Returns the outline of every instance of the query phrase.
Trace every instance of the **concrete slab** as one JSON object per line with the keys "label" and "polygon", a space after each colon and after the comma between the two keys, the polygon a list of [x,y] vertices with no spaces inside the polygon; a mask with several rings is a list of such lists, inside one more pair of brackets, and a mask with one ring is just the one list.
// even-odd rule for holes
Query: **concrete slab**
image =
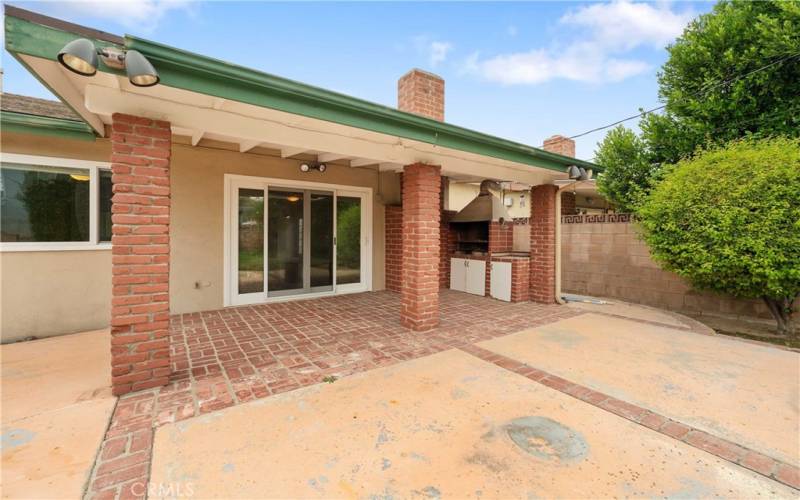
{"label": "concrete slab", "polygon": [[[671,313],[653,308],[619,301],[612,299],[601,299],[608,302],[604,304],[600,304],[588,302],[569,302],[567,306],[571,308],[589,312],[597,312],[611,314],[640,320],[656,322],[681,328],[686,328],[692,326],[689,318],[681,317],[680,315]],[[708,333],[713,333],[713,330],[707,329]]]}
{"label": "concrete slab", "polygon": [[35,341],[4,345],[0,349],[2,420],[2,471],[0,483],[3,497],[24,498],[77,498],[81,497],[116,402],[110,391],[110,341],[108,331],[96,331]]}
{"label": "concrete slab", "polygon": [[114,405],[114,398],[102,398],[83,402],[8,423],[3,423],[2,436],[2,497],[7,498],[81,498],[98,450],[106,430]]}
{"label": "concrete slab", "polygon": [[800,354],[774,348],[746,343],[719,336],[710,336],[599,315],[588,314],[477,344],[482,347],[688,424],[791,464],[800,465]]}
{"label": "concrete slab", "polygon": [[282,498],[525,497],[698,496],[793,497],[793,491],[776,482],[459,351],[452,350],[385,368],[366,372],[328,384],[317,385],[157,428],[151,470],[150,497],[193,496],[200,498]]}
{"label": "concrete slab", "polygon": [[110,381],[110,334],[108,330],[100,330],[0,346],[2,383],[2,422],[11,421],[69,405],[77,402],[111,396]]}

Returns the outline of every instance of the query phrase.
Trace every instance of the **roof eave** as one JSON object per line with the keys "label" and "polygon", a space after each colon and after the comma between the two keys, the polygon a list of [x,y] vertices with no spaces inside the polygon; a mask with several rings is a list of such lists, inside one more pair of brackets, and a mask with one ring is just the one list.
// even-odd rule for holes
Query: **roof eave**
{"label": "roof eave", "polygon": [[0,114],[0,120],[3,132],[12,132],[28,134],[43,135],[77,140],[94,141],[96,137],[91,127],[82,121],[36,115],[8,111],[2,110]]}
{"label": "roof eave", "polygon": [[[568,165],[576,165],[600,171],[600,167],[590,162],[560,155],[529,146],[417,115],[211,58],[128,35],[123,38],[126,48],[139,50],[153,63],[159,73],[162,85],[268,108],[390,135],[563,173]],[[93,30],[72,28],[69,23],[58,23],[50,17],[48,22],[33,20],[20,9],[6,10],[6,48],[16,57],[23,54],[55,61],[58,51],[77,36],[91,38],[99,47],[112,45],[119,39],[112,35],[92,37]],[[121,74],[101,64],[98,71]]]}

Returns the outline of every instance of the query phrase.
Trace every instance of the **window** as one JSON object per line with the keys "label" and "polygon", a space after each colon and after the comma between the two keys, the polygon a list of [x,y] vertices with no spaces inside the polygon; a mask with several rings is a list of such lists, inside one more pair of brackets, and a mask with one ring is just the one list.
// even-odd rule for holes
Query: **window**
{"label": "window", "polygon": [[66,159],[9,154],[3,154],[0,169],[0,250],[42,250],[107,248],[111,238],[111,173],[106,164]]}

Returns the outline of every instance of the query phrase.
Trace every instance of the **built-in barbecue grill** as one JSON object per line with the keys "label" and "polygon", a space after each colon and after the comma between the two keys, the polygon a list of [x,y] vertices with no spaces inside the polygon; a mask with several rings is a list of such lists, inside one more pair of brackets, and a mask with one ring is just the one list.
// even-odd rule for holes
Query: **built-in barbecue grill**
{"label": "built-in barbecue grill", "polygon": [[450,219],[451,227],[455,235],[456,252],[469,254],[480,252],[487,252],[489,248],[489,223],[493,221],[503,222],[511,219],[501,199],[490,191],[490,187],[500,187],[495,181],[486,180],[481,182],[479,195]]}

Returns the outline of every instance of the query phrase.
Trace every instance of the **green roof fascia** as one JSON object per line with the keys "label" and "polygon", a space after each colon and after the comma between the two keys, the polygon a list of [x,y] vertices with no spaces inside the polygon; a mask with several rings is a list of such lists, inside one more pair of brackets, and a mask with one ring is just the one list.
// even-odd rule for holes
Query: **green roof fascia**
{"label": "green roof fascia", "polygon": [[61,118],[50,117],[7,111],[0,111],[0,126],[3,132],[11,132],[52,136],[75,140],[94,141],[96,137],[92,128],[82,121],[72,120]]}
{"label": "green roof fascia", "polygon": [[[354,127],[528,165],[564,172],[566,167],[572,164],[600,171],[600,167],[592,163],[552,153],[536,148],[398,110],[385,106],[178,49],[162,44],[127,35],[125,39],[126,48],[140,51],[154,64],[163,85]],[[6,15],[6,47],[16,58],[16,53],[54,60],[62,47],[79,35]],[[98,70],[116,74],[123,74],[100,63]],[[107,41],[91,40],[99,47],[115,46]]]}
{"label": "green roof fascia", "polygon": [[405,138],[449,148],[563,172],[568,165],[575,165],[600,170],[598,166],[592,163],[552,153],[522,144],[488,135],[342,94],[203,56],[132,36],[126,35],[126,47],[142,53],[154,64],[164,85],[222,98]]}

